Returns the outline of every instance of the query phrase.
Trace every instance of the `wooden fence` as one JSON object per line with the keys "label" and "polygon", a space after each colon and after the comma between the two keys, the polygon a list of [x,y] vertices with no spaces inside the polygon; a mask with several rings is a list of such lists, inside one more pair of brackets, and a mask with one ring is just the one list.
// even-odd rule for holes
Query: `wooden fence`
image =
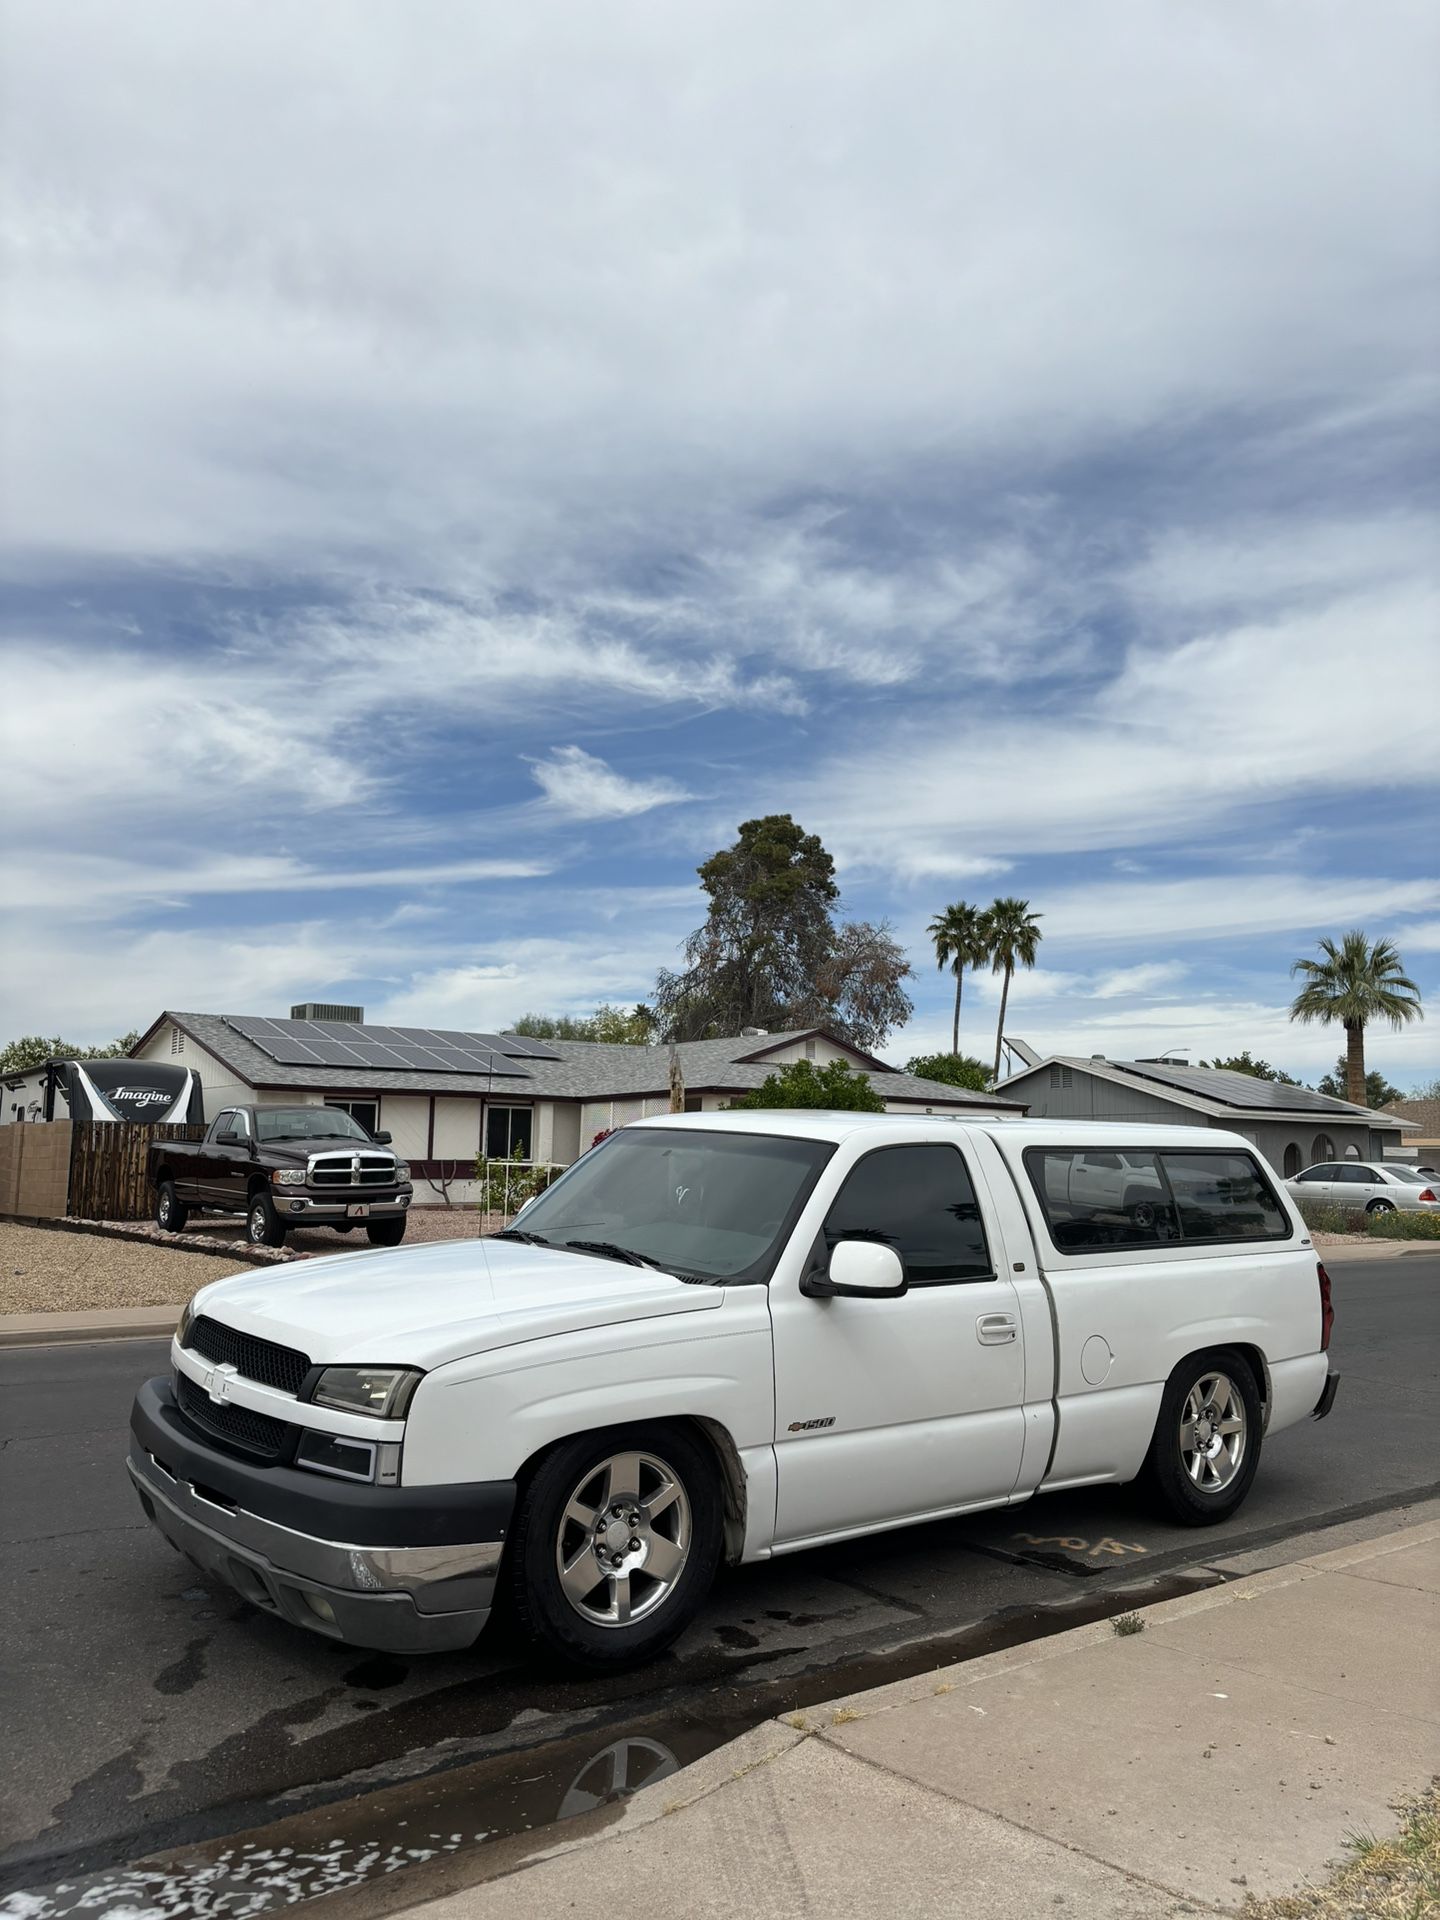
{"label": "wooden fence", "polygon": [[147,1178],[148,1149],[152,1141],[170,1139],[198,1140],[204,1137],[205,1126],[190,1124],[101,1123],[74,1123],[71,1143],[68,1212],[73,1217],[123,1221],[150,1218],[156,1200]]}

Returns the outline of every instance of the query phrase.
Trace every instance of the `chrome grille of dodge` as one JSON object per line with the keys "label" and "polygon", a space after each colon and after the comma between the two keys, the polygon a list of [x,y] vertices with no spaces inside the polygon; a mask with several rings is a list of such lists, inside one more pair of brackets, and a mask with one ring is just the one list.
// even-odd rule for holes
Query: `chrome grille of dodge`
{"label": "chrome grille of dodge", "polygon": [[337,1152],[311,1156],[309,1184],[314,1188],[393,1186],[395,1182],[395,1160],[388,1154]]}

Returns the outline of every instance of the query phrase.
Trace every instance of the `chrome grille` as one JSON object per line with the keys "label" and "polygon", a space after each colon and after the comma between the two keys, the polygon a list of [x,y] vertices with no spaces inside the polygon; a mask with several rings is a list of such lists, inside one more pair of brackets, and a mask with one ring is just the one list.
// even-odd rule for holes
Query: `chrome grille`
{"label": "chrome grille", "polygon": [[340,1152],[315,1155],[310,1159],[309,1184],[314,1188],[394,1186],[396,1161],[386,1154]]}

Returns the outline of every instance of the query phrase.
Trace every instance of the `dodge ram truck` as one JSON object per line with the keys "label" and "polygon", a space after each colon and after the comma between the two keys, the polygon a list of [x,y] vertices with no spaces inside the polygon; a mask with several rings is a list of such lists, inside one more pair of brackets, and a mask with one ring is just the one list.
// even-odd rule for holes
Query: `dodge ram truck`
{"label": "dodge ram truck", "polygon": [[291,1227],[326,1225],[344,1232],[363,1227],[371,1244],[394,1247],[402,1241],[413,1192],[408,1166],[391,1150],[389,1132],[369,1133],[344,1110],[319,1106],[236,1105],[219,1112],[201,1141],[165,1140],[150,1145],[147,1170],[155,1193],[155,1219],[163,1230],[179,1233],[193,1212],[243,1213],[250,1243],[279,1246]]}

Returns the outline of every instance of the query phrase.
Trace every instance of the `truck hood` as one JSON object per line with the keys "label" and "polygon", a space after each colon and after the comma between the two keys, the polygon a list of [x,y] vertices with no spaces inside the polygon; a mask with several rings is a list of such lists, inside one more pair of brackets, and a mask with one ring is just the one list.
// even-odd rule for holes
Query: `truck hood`
{"label": "truck hood", "polygon": [[660,1272],[599,1257],[504,1241],[474,1239],[343,1254],[250,1271],[213,1283],[196,1295],[195,1308],[229,1326],[303,1351],[316,1363],[408,1364],[428,1369],[459,1358],[537,1339],[589,1328],[715,1309],[723,1300],[724,1288],[686,1283]]}

